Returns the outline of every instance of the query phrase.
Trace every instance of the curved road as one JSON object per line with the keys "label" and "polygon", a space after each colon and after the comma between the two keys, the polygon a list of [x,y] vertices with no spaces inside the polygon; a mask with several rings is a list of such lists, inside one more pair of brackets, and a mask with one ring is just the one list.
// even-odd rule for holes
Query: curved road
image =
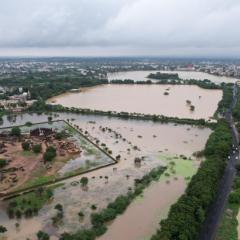
{"label": "curved road", "polygon": [[233,92],[233,99],[231,104],[225,115],[226,120],[231,128],[232,136],[232,145],[233,143],[232,149],[228,157],[227,164],[224,174],[219,185],[219,188],[215,199],[206,217],[202,230],[200,234],[199,240],[215,240],[219,224],[222,216],[224,212],[224,208],[233,183],[236,172],[235,167],[237,161],[239,157],[239,143],[237,130],[236,130],[232,116],[232,110],[237,100],[237,87],[238,86],[234,85]]}

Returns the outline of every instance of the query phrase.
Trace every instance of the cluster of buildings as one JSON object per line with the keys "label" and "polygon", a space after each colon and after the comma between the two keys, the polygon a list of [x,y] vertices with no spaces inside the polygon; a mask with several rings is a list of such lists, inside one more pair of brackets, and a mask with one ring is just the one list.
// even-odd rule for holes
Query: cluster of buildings
{"label": "cluster of buildings", "polygon": [[[21,112],[26,109],[33,104],[35,100],[31,100],[31,94],[28,90],[28,92],[24,92],[22,88],[19,88],[18,91],[20,93],[11,95],[13,94],[8,95],[9,91],[10,91],[9,89],[0,87],[0,96],[2,96],[2,98],[0,100],[0,109],[5,110],[12,112]],[[7,95],[7,96],[4,95],[8,94]]]}

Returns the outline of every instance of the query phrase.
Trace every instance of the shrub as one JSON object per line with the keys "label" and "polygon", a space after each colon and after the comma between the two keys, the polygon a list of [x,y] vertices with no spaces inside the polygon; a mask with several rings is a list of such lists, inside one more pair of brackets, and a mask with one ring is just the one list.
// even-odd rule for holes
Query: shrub
{"label": "shrub", "polygon": [[60,212],[63,212],[63,206],[60,204],[56,204],[54,208]]}
{"label": "shrub", "polygon": [[80,182],[82,185],[83,186],[87,186],[88,182],[88,178],[86,177],[82,177],[80,181]]}
{"label": "shrub", "polygon": [[79,217],[84,217],[85,215],[81,210],[78,214]]}
{"label": "shrub", "polygon": [[234,189],[239,189],[240,187],[240,177],[235,177],[233,188]]}
{"label": "shrub", "polygon": [[7,165],[7,161],[4,159],[0,159],[0,168],[2,168],[6,166]]}
{"label": "shrub", "polygon": [[30,150],[30,146],[29,142],[23,142],[22,145],[23,150],[25,151],[29,151]]}
{"label": "shrub", "polygon": [[11,135],[14,136],[20,137],[21,135],[21,129],[18,127],[13,127],[11,130]]}
{"label": "shrub", "polygon": [[43,156],[45,161],[48,162],[53,160],[56,156],[56,149],[54,147],[50,146],[46,149],[46,151]]}
{"label": "shrub", "polygon": [[5,233],[7,230],[7,228],[1,225],[0,226],[0,233]]}
{"label": "shrub", "polygon": [[48,234],[42,231],[39,231],[37,234],[37,236],[38,240],[49,240],[50,239]]}
{"label": "shrub", "polygon": [[64,136],[62,132],[57,132],[55,137],[56,137],[57,140],[61,140],[63,137]]}
{"label": "shrub", "polygon": [[229,202],[232,203],[240,204],[240,191],[239,190],[237,191],[238,190],[235,191],[230,193],[229,198]]}
{"label": "shrub", "polygon": [[33,125],[32,122],[29,121],[24,124],[29,127]]}
{"label": "shrub", "polygon": [[32,149],[34,153],[40,153],[42,150],[42,145],[40,144],[35,144],[37,145],[33,145]]}

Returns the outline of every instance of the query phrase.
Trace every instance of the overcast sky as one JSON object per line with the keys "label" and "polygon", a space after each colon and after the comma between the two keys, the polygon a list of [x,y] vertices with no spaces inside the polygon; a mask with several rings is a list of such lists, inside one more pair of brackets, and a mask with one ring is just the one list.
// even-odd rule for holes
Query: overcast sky
{"label": "overcast sky", "polygon": [[172,56],[227,56],[240,57],[240,0],[234,0],[0,0],[0,56],[12,55],[41,56],[102,56],[143,55]]}

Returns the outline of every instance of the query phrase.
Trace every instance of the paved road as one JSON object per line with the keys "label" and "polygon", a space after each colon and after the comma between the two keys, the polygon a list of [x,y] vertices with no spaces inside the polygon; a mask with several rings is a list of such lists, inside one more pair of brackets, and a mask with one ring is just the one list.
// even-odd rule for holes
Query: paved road
{"label": "paved road", "polygon": [[229,155],[227,165],[223,177],[220,182],[219,189],[217,193],[216,198],[209,211],[202,229],[199,240],[215,240],[217,232],[220,221],[223,214],[226,201],[231,190],[231,186],[232,186],[235,174],[236,174],[235,165],[239,156],[239,147],[238,134],[233,121],[232,114],[232,109],[236,103],[237,97],[237,88],[235,84],[233,91],[233,100],[228,110],[225,115],[226,119],[229,124],[231,128],[233,142],[233,146],[231,151]]}

